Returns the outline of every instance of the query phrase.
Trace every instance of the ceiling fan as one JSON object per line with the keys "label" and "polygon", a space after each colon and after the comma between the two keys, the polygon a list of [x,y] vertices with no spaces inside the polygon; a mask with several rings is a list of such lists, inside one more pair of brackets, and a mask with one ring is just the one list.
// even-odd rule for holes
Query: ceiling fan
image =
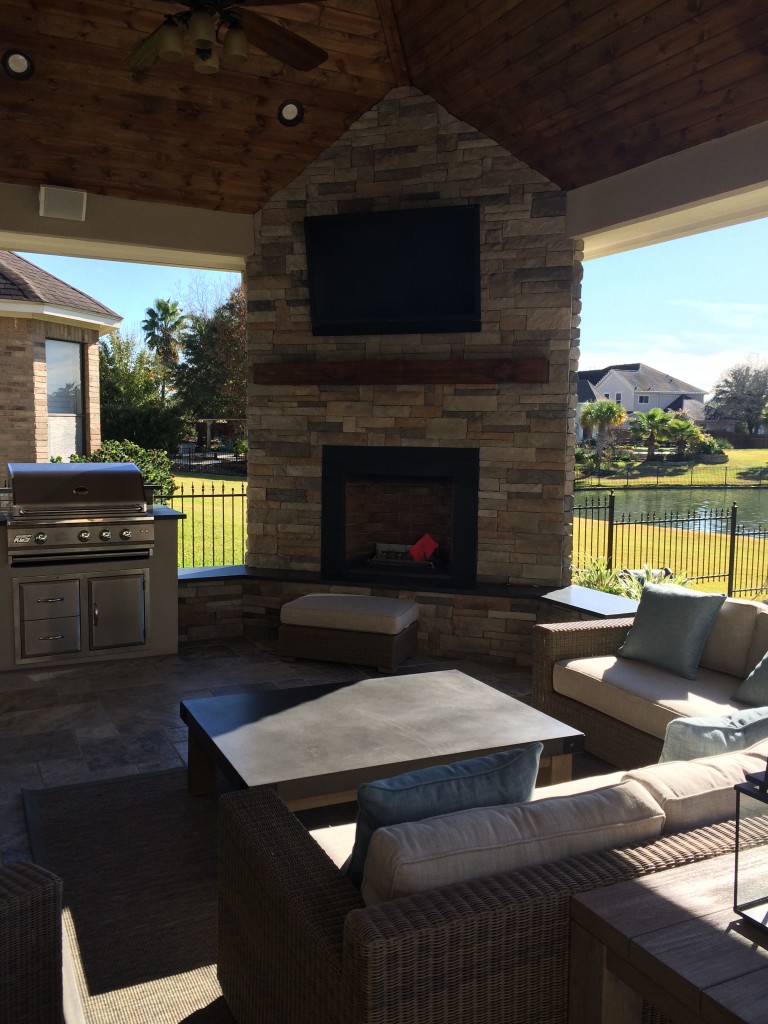
{"label": "ceiling fan", "polygon": [[134,48],[127,61],[129,67],[140,71],[149,67],[159,60],[180,60],[184,57],[183,42],[186,38],[193,45],[195,70],[208,75],[219,70],[219,54],[215,45],[221,41],[221,58],[224,63],[233,64],[247,60],[251,46],[298,70],[305,71],[313,69],[327,59],[328,53],[304,38],[262,15],[242,8],[286,6],[302,0],[154,0],[158,2],[185,9],[166,15],[160,26]]}

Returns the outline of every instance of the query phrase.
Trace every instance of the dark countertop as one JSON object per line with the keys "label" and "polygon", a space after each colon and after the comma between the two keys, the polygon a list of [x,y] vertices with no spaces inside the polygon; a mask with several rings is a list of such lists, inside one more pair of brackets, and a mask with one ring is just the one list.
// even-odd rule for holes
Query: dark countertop
{"label": "dark countertop", "polygon": [[632,616],[637,612],[638,601],[632,599],[610,594],[576,585],[572,585],[567,587],[547,593],[541,597],[541,601],[548,602],[574,611],[591,613],[595,618],[614,618]]}

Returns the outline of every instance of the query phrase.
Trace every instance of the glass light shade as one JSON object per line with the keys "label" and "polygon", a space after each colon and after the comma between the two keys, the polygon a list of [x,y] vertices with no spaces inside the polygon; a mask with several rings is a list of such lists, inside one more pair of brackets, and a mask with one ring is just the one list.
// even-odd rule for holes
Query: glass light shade
{"label": "glass light shade", "polygon": [[182,36],[179,28],[173,21],[167,21],[157,30],[157,54],[160,59],[168,61],[179,61],[183,56]]}
{"label": "glass light shade", "polygon": [[215,23],[212,16],[202,11],[195,11],[189,19],[188,28],[189,35],[193,45],[197,49],[212,48],[216,41]]}
{"label": "glass light shade", "polygon": [[219,58],[217,52],[211,48],[197,48],[195,53],[194,68],[195,71],[202,74],[214,74],[218,72],[219,68]]}
{"label": "glass light shade", "polygon": [[233,25],[228,30],[223,43],[222,55],[225,63],[237,63],[247,61],[249,54],[249,46],[245,31],[239,25]]}

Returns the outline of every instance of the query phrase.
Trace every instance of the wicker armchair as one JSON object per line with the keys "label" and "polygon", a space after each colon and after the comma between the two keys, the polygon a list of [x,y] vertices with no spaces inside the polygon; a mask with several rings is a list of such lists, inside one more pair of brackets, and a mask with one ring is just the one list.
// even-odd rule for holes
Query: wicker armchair
{"label": "wicker armchair", "polygon": [[43,868],[27,862],[19,862],[0,868],[0,1024],[63,1024],[62,964],[62,881]]}
{"label": "wicker armchair", "polygon": [[[642,847],[608,851],[457,884],[370,907],[271,789],[255,789],[226,795],[220,802],[219,835],[220,908],[218,974],[224,997],[237,1024],[497,1024],[564,1024],[567,1020],[569,957],[569,898],[575,893],[727,852],[734,846],[732,821],[658,839]],[[660,1020],[649,1007],[644,1020]]]}
{"label": "wicker armchair", "polygon": [[658,761],[664,741],[640,731],[610,716],[554,691],[552,684],[554,664],[562,659],[591,657],[615,654],[633,622],[633,618],[540,624],[533,628],[532,703],[539,710],[585,733],[585,747],[587,751],[619,768],[628,769],[640,767]]}

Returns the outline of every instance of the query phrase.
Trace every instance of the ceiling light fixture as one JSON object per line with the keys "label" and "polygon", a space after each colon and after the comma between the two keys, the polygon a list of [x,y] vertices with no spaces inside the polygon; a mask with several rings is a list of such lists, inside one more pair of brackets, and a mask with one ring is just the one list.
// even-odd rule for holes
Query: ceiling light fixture
{"label": "ceiling light fixture", "polygon": [[304,109],[302,104],[294,100],[286,100],[278,107],[277,117],[278,121],[285,126],[291,127],[297,125],[303,120],[304,114]]}
{"label": "ceiling light fixture", "polygon": [[2,65],[5,72],[11,77],[17,79],[25,79],[31,77],[34,72],[34,62],[29,54],[21,50],[12,49],[6,51],[2,57]]}

